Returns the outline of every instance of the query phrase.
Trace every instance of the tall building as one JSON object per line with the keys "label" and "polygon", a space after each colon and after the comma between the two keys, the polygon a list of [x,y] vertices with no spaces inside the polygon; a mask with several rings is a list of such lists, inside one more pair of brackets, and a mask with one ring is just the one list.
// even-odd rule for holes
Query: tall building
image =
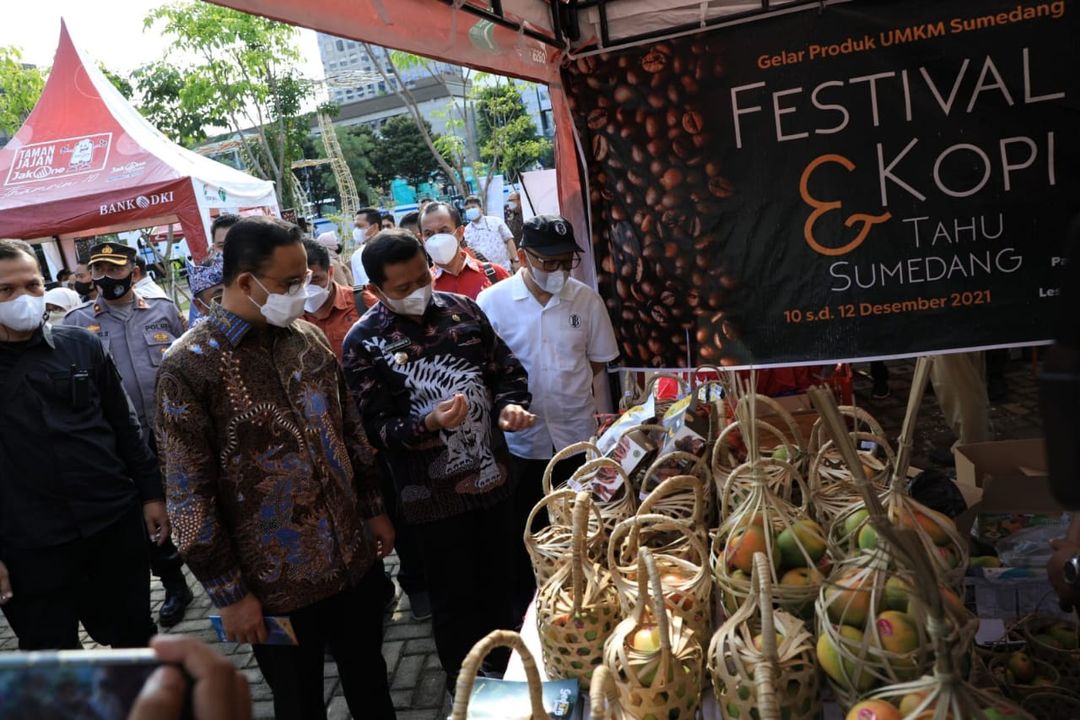
{"label": "tall building", "polygon": [[[391,76],[389,87],[379,73],[375,62],[364,48],[362,43],[317,32],[320,54],[324,72],[328,80],[329,99],[339,105],[379,96],[396,91],[396,80]],[[431,74],[426,67],[398,69],[403,82],[411,88],[419,80],[429,78]],[[460,71],[454,66],[443,62],[430,61],[428,66],[436,73],[460,77]],[[380,61],[382,61],[381,52],[376,51]],[[388,67],[383,67],[390,76]]]}

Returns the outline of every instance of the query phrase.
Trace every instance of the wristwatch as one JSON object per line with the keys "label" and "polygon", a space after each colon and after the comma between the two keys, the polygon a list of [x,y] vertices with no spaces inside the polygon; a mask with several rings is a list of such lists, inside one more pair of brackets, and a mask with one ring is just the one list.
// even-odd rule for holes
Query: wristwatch
{"label": "wristwatch", "polygon": [[1080,555],[1075,555],[1065,562],[1063,569],[1063,576],[1066,583],[1073,586],[1080,586]]}

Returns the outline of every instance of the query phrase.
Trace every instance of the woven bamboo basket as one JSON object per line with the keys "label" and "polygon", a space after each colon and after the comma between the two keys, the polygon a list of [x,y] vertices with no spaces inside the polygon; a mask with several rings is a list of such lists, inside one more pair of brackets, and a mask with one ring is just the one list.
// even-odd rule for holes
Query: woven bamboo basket
{"label": "woven bamboo basket", "polygon": [[[715,492],[708,466],[704,459],[685,452],[677,451],[657,458],[645,472],[639,496],[640,501],[639,512],[657,512],[678,519],[692,520],[696,526],[703,528],[712,524],[717,514]],[[667,481],[676,478],[693,478],[693,485],[682,481],[676,485],[667,485]],[[663,488],[657,499],[651,497]],[[641,507],[648,507],[648,511],[642,511]]]}
{"label": "woven bamboo basket", "polygon": [[1039,720],[1075,720],[1080,717],[1080,697],[1072,693],[1058,691],[1034,693],[1024,698],[1021,704],[1023,710]]}
{"label": "woven bamboo basket", "polygon": [[608,548],[608,566],[626,613],[642,603],[639,594],[638,559],[641,552],[648,549],[660,574],[661,588],[667,608],[700,638],[708,637],[711,631],[712,619],[712,594],[713,586],[708,558],[708,548],[702,536],[686,523],[660,515],[639,515],[621,523],[613,530]]}
{"label": "woven bamboo basket", "polygon": [[[636,498],[627,475],[619,463],[607,457],[597,457],[588,461],[572,475],[565,485],[552,487],[551,474],[554,464],[561,460],[583,452],[589,452],[599,455],[599,451],[593,443],[583,442],[568,446],[554,456],[550,462],[543,478],[543,489],[546,496],[556,490],[568,487],[575,491],[587,489],[591,491],[608,533],[619,522],[633,515],[636,510]],[[554,506],[548,509],[552,524],[558,523],[569,526],[571,522],[569,515],[563,515],[564,507]],[[620,484],[608,498],[598,495],[601,485],[610,485],[613,479]]]}
{"label": "woven bamboo basket", "polygon": [[[1059,673],[1062,687],[1073,689],[1080,693],[1080,630],[1080,626],[1076,622],[1039,614],[1031,614],[1021,619],[1016,627],[1026,642],[1029,654],[1038,660],[1044,661],[1057,669]],[[1047,637],[1052,627],[1060,624],[1065,630],[1065,639],[1069,640],[1068,647],[1063,647],[1060,641],[1051,644],[1054,636]]]}
{"label": "woven bamboo basket", "polygon": [[[880,423],[871,414],[861,407],[853,406],[839,406],[838,410],[848,426],[849,432],[856,433],[866,433],[884,439],[887,435]],[[812,427],[808,443],[807,451],[812,456],[818,454],[826,442],[830,442],[830,437],[823,421],[819,418]]]}
{"label": "woven bamboo basket", "polygon": [[619,706],[618,701],[619,694],[614,675],[606,666],[601,665],[594,671],[589,691],[589,697],[590,717],[594,720],[624,720],[625,716]]}
{"label": "woven bamboo basket", "polygon": [[[825,440],[809,462],[808,481],[812,510],[816,521],[829,528],[836,518],[861,502],[861,492],[831,440]],[[855,431],[849,434],[857,442],[873,443],[885,457],[878,457],[877,452],[860,450],[859,455],[865,474],[880,493],[887,489],[890,475],[897,458],[888,441],[881,436],[869,432]]]}
{"label": "woven bamboo basket", "polygon": [[707,655],[708,666],[717,702],[728,718],[811,720],[819,717],[821,712],[819,679],[814,652],[813,637],[802,620],[772,607],[771,569],[766,555],[759,553],[754,556],[751,595],[713,636]]}
{"label": "woven bamboo basket", "polygon": [[[542,489],[545,496],[549,495],[558,490],[567,489],[569,485],[565,483],[555,486],[553,482],[553,473],[557,463],[585,452],[587,463],[602,457],[602,453],[594,443],[589,441],[583,441],[568,446],[559,451],[549,460],[542,478]],[[559,524],[569,527],[571,523],[570,510],[559,507],[553,507],[548,509],[551,524]]]}
{"label": "woven bamboo basket", "polygon": [[[538,502],[529,515],[523,541],[530,557],[538,588],[542,587],[569,559],[573,550],[574,540],[572,525],[572,512],[577,493],[569,489],[562,489],[547,495]],[[607,535],[600,509],[590,501],[588,532],[585,542],[587,555],[594,560],[606,559]],[[531,532],[533,520],[545,508],[550,516],[559,519],[535,533]],[[559,522],[565,518],[571,522]]]}
{"label": "woven bamboo basket", "polygon": [[[666,608],[658,570],[649,548],[642,548],[638,560],[637,580],[639,601],[628,618],[619,623],[605,646],[605,666],[614,676],[618,694],[618,703],[625,717],[640,720],[655,718],[662,720],[691,720],[696,717],[700,704],[703,654],[699,639],[680,617],[670,615]],[[631,644],[640,631],[658,643],[657,649],[637,649]]]}
{"label": "woven bamboo basket", "polygon": [[591,500],[588,492],[579,492],[573,510],[573,548],[570,562],[559,569],[539,591],[537,607],[537,624],[546,671],[549,678],[577,678],[583,689],[587,689],[593,670],[602,663],[604,644],[622,615],[618,593],[610,575],[604,567],[589,559],[585,549]]}
{"label": "woven bamboo basket", "polygon": [[[773,602],[791,613],[809,621],[820,585],[828,574],[832,561],[823,529],[808,518],[806,505],[796,506],[774,492],[767,479],[767,469],[779,461],[763,459],[736,467],[722,496],[721,511],[727,518],[713,537],[710,560],[723,608],[730,614],[743,604],[751,593],[752,556],[756,552],[764,552],[769,559],[772,570],[771,587]],[[730,510],[742,492],[748,492],[736,509]],[[801,480],[792,467],[794,481],[801,486]],[[803,498],[808,496],[803,488],[800,493]]]}
{"label": "woven bamboo basket", "polygon": [[1032,657],[1036,677],[1044,679],[1044,683],[1031,682],[1029,683],[1020,681],[1014,677],[1010,677],[1008,666],[1010,654],[998,654],[990,660],[989,668],[994,681],[998,688],[1011,699],[1018,702],[1031,695],[1038,693],[1054,692],[1056,688],[1060,687],[1060,675],[1054,666],[1039,659]]}
{"label": "woven bamboo basket", "polygon": [[[482,662],[491,651],[497,647],[508,647],[519,655],[525,670],[528,683],[530,710],[530,720],[551,720],[543,705],[541,675],[534,659],[519,634],[504,630],[495,630],[482,639],[471,649],[463,663],[457,680],[456,691],[451,713],[450,720],[467,720],[469,704],[471,696]],[[507,717],[519,717],[519,715],[508,712]]]}
{"label": "woven bamboo basket", "polygon": [[[889,703],[905,718],[924,720],[959,719],[994,720],[984,709],[993,708],[1006,717],[1030,717],[997,695],[974,687],[962,679],[961,661],[971,650],[971,635],[966,637],[942,593],[934,591],[943,583],[934,563],[914,530],[896,528],[888,522],[884,506],[866,481],[856,450],[830,393],[815,389],[810,394],[861,488],[874,526],[882,541],[879,548],[843,563],[830,579],[832,594],[824,587],[818,604],[819,624],[818,656],[843,707],[851,708],[876,680],[875,674],[883,669],[895,678],[901,669],[904,681],[886,686],[870,695],[864,702]],[[888,588],[877,583],[892,564],[902,567],[907,584],[909,621],[900,621],[900,614],[886,617],[885,611],[873,616],[878,606],[876,595],[881,592],[885,606],[899,598],[889,597]],[[839,632],[853,613],[862,621],[867,631]],[[929,653],[933,658],[933,675],[919,675],[918,661]],[[916,366],[916,380],[929,369],[922,358]],[[915,413],[911,402],[904,426],[909,430]],[[927,644],[912,638],[925,629]],[[860,702],[855,713],[865,709],[869,718],[872,708]],[[849,684],[835,682],[836,676],[852,680]],[[872,645],[874,653],[865,652]]]}
{"label": "woven bamboo basket", "polygon": [[[720,434],[713,448],[711,470],[718,498],[723,497],[731,476],[736,469],[750,462],[768,460],[768,464],[757,466],[766,471],[766,479],[775,493],[790,501],[794,499],[794,487],[793,476],[798,473],[796,466],[785,460],[762,457],[759,449],[748,450],[742,446],[742,438],[748,436],[755,437],[758,445],[767,444],[774,439],[789,457],[794,457],[799,451],[796,445],[791,444],[780,429],[764,421],[756,420],[739,420],[727,426]],[[738,439],[739,448],[732,449],[732,439]],[[725,511],[721,508],[721,522],[725,517]],[[736,493],[736,501],[742,496]]]}

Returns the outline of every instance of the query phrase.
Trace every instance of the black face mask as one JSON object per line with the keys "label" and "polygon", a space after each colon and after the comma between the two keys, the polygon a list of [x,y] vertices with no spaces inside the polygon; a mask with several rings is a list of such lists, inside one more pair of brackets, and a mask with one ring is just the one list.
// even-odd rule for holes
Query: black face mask
{"label": "black face mask", "polygon": [[107,300],[113,300],[118,299],[126,295],[131,289],[133,282],[132,273],[126,277],[121,279],[106,277],[94,280],[103,298]]}
{"label": "black face mask", "polygon": [[94,286],[93,282],[85,282],[75,281],[72,288],[81,296],[86,296],[91,292]]}

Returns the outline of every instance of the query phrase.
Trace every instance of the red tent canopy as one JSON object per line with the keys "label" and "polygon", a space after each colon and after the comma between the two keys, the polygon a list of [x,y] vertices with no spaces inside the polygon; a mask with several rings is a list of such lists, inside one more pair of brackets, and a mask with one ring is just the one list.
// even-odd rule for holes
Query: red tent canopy
{"label": "red tent canopy", "polygon": [[58,235],[93,235],[179,221],[193,256],[198,259],[206,254],[208,229],[212,208],[264,207],[276,212],[277,204],[272,183],[258,179],[175,145],[145,120],[91,62],[86,61],[62,23],[59,45],[48,81],[35,108],[11,141],[0,152],[0,237],[33,238]]}

